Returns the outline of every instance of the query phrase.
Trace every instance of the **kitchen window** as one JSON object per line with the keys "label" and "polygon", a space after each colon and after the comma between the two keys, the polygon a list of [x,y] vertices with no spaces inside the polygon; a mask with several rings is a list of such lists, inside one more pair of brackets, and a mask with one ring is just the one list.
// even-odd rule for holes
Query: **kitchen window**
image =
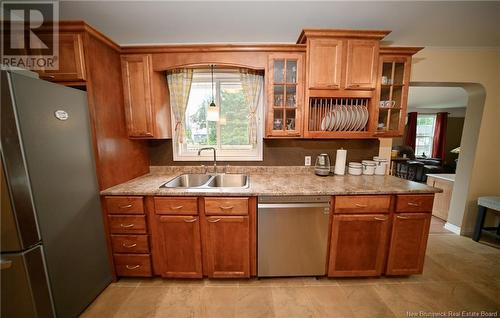
{"label": "kitchen window", "polygon": [[431,157],[433,144],[436,115],[434,114],[418,114],[417,119],[416,144],[415,155],[420,156],[424,155],[427,157]]}
{"label": "kitchen window", "polygon": [[217,159],[227,161],[260,161],[263,157],[262,145],[263,127],[262,121],[263,105],[263,88],[261,83],[258,105],[255,114],[256,138],[250,138],[251,130],[251,111],[246,99],[242,80],[239,69],[225,69],[214,72],[214,101],[219,110],[219,118],[216,122],[207,120],[208,107],[212,100],[212,83],[210,70],[194,70],[183,126],[184,134],[183,142],[173,142],[174,161],[211,161],[214,155],[210,152],[203,152],[198,157],[198,149],[205,147],[214,147],[217,151]]}

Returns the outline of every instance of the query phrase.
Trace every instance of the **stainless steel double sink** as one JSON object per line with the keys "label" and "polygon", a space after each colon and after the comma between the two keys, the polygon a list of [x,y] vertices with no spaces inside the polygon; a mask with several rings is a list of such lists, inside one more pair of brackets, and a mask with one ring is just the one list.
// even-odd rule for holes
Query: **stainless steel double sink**
{"label": "stainless steel double sink", "polygon": [[231,188],[249,188],[249,176],[242,174],[183,174],[176,177],[160,186],[160,188],[173,188],[196,189],[204,189]]}

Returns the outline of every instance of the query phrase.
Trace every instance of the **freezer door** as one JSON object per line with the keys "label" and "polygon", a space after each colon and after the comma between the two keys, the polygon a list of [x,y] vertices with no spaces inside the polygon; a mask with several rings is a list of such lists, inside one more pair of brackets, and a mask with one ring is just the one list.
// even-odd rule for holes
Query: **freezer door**
{"label": "freezer door", "polygon": [[30,185],[20,137],[15,116],[14,103],[10,82],[7,71],[1,71],[1,113],[0,117],[1,121],[0,125],[1,135],[1,153],[0,157],[2,162],[1,199],[1,252],[18,252],[38,244],[41,240],[36,218],[34,204],[32,198]]}
{"label": "freezer door", "polygon": [[41,80],[31,78],[17,74],[11,74],[12,84],[19,128],[21,135],[38,222],[41,234],[56,313],[60,317],[77,317],[90,303],[112,280],[95,169],[88,112],[86,92]]}
{"label": "freezer door", "polygon": [[36,246],[26,251],[19,253],[7,253],[1,254],[1,317],[16,317],[20,318],[47,317],[55,317],[51,299],[47,274],[44,264],[43,254],[41,246]]}

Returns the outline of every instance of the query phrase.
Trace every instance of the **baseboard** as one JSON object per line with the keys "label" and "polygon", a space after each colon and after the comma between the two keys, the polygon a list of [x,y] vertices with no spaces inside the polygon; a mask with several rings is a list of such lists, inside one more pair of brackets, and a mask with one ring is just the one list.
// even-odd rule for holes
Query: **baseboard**
{"label": "baseboard", "polygon": [[446,222],[444,226],[444,228],[454,233],[455,234],[460,235],[461,233],[461,229],[460,227],[450,223]]}

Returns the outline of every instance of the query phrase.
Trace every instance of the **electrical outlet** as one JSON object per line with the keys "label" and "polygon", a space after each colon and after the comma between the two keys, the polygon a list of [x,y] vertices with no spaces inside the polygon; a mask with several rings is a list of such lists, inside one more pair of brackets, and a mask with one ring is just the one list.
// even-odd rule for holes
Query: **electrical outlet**
{"label": "electrical outlet", "polygon": [[311,156],[305,156],[305,166],[311,166]]}

